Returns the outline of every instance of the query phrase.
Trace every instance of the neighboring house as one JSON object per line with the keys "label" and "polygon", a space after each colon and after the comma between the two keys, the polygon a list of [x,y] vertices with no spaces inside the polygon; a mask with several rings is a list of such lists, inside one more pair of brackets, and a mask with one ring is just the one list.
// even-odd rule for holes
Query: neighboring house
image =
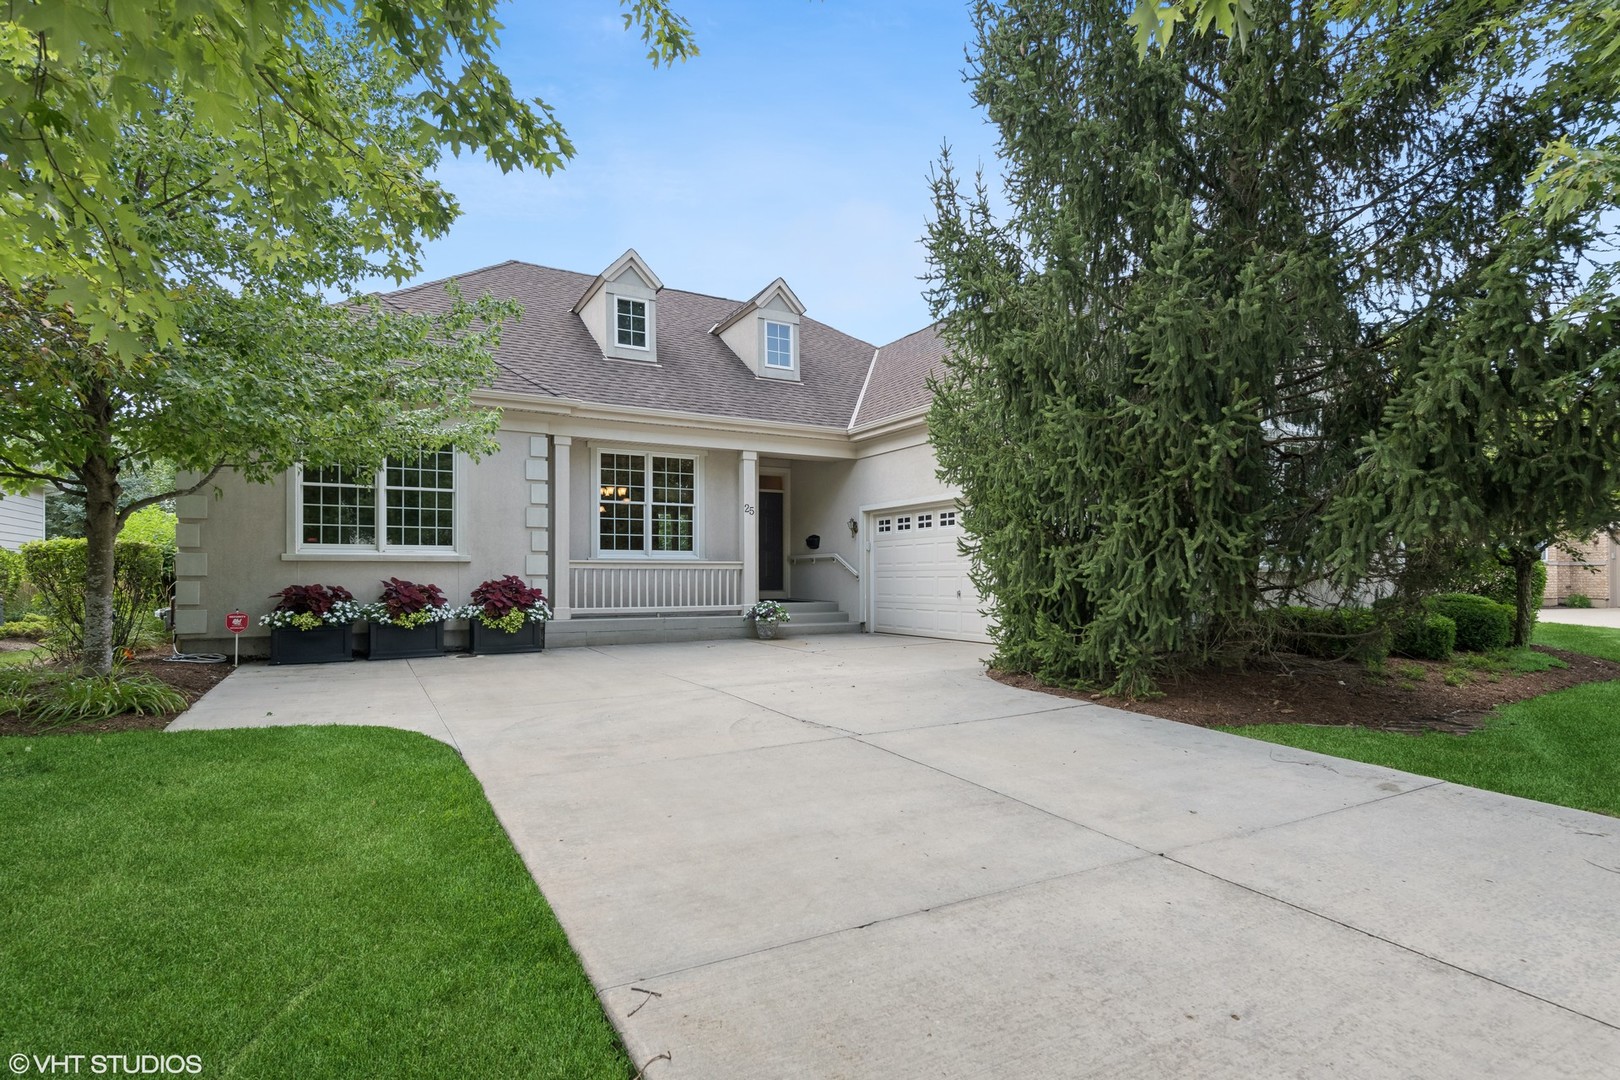
{"label": "neighboring house", "polygon": [[1600,533],[1593,540],[1549,547],[1545,554],[1548,573],[1547,586],[1543,601],[1544,606],[1555,606],[1573,594],[1585,595],[1597,607],[1615,606],[1620,599],[1614,593],[1614,583],[1620,580],[1620,548],[1610,536]]}
{"label": "neighboring house", "polygon": [[42,489],[23,495],[0,495],[0,548],[14,549],[26,542],[45,539],[45,496]]}
{"label": "neighboring house", "polygon": [[[462,293],[517,299],[525,315],[503,333],[496,380],[480,400],[501,410],[500,452],[476,464],[451,452],[424,454],[364,477],[312,462],[265,486],[225,477],[213,491],[178,500],[177,631],[193,649],[226,642],[222,618],[235,607],[257,616],[272,607],[270,594],[293,582],[340,584],[369,601],[387,576],[436,582],[457,603],[482,579],[516,572],[548,592],[557,615],[547,632],[551,645],[743,634],[739,612],[762,597],[818,601],[834,613],[806,613],[789,631],[831,618],[869,629],[984,641],[986,624],[960,552],[957,493],[939,482],[927,433],[928,375],[938,370],[944,346],[930,328],[878,348],[815,321],[781,278],[745,302],[668,289],[632,249],[596,277],[513,261],[459,276]],[[447,306],[441,282],[391,293],[386,303],[422,312]]]}

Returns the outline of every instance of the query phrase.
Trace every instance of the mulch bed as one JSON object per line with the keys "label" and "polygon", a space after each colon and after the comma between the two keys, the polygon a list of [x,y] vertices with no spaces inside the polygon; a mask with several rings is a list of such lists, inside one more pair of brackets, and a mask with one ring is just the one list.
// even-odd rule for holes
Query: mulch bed
{"label": "mulch bed", "polygon": [[[1045,686],[1029,675],[992,671],[990,676],[1006,684],[1201,726],[1295,723],[1331,726],[1358,726],[1376,730],[1407,732],[1436,731],[1462,735],[1477,729],[1496,707],[1590,682],[1620,679],[1620,663],[1533,645],[1533,649],[1562,659],[1570,667],[1524,674],[1471,671],[1464,686],[1446,686],[1444,678],[1452,663],[1390,659],[1383,678],[1371,674],[1360,664],[1285,655],[1258,660],[1241,669],[1195,671],[1161,683],[1162,697],[1130,699]],[[1423,679],[1405,679],[1394,673],[1397,668],[1423,667]]]}
{"label": "mulch bed", "polygon": [[[229,662],[214,664],[178,663],[163,661],[166,651],[140,655],[125,665],[126,671],[148,674],[166,683],[181,693],[189,706],[234,670]],[[37,731],[15,714],[0,714],[0,736],[30,736],[68,734],[105,733],[139,730],[158,730],[164,728],[178,716],[179,712],[156,715],[124,714],[102,720],[53,728],[46,732]]]}

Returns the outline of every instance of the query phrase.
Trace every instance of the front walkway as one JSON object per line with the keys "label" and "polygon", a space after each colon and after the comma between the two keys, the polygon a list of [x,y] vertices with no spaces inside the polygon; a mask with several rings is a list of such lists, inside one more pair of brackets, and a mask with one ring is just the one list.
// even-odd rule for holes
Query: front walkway
{"label": "front walkway", "polygon": [[421,731],[459,746],[569,935],[636,1061],[651,1079],[1122,1077],[1613,1077],[1620,1049],[1620,821],[1006,687],[985,678],[977,661],[988,646],[859,635],[760,643],[741,641],[560,650],[539,656],[245,669],[213,690],[175,728],[316,722],[380,723]]}

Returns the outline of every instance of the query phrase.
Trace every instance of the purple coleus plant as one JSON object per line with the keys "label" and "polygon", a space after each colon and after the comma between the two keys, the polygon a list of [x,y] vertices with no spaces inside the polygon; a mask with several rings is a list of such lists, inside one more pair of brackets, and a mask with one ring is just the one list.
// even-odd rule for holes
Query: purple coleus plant
{"label": "purple coleus plant", "polygon": [[472,603],[467,610],[468,618],[477,618],[486,627],[515,634],[526,622],[544,620],[550,616],[548,602],[542,590],[530,587],[518,576],[508,575],[502,578],[485,581],[471,592]]}
{"label": "purple coleus plant", "polygon": [[390,578],[383,582],[383,591],[379,602],[386,610],[389,616],[395,619],[446,606],[446,599],[441,589],[435,584],[420,584],[397,578]]}
{"label": "purple coleus plant", "polygon": [[290,586],[270,596],[278,600],[277,606],[260,620],[262,625],[280,629],[312,630],[322,626],[339,626],[354,622],[363,615],[351,592],[341,586],[311,584]]}

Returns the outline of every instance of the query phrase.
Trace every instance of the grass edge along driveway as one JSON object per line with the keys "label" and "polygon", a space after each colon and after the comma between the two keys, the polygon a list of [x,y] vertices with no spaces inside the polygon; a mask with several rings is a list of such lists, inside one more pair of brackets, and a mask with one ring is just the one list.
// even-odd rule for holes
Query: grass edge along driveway
{"label": "grass edge along driveway", "polygon": [[478,783],[454,750],[422,735],[380,728],[297,728],[0,739],[0,873],[7,942],[0,954],[0,985],[7,986],[0,1054],[197,1055],[204,1076],[429,1076],[627,1078],[633,1071],[560,927],[497,821]]}
{"label": "grass edge along driveway", "polygon": [[[1226,727],[1221,730],[1279,744],[1419,774],[1459,784],[1620,817],[1620,681],[1585,684],[1507,706],[1492,713],[1481,730],[1462,736],[1438,733],[1416,735],[1352,728],[1293,724]],[[1620,629],[1542,623],[1534,637],[1534,643],[1620,662]]]}

